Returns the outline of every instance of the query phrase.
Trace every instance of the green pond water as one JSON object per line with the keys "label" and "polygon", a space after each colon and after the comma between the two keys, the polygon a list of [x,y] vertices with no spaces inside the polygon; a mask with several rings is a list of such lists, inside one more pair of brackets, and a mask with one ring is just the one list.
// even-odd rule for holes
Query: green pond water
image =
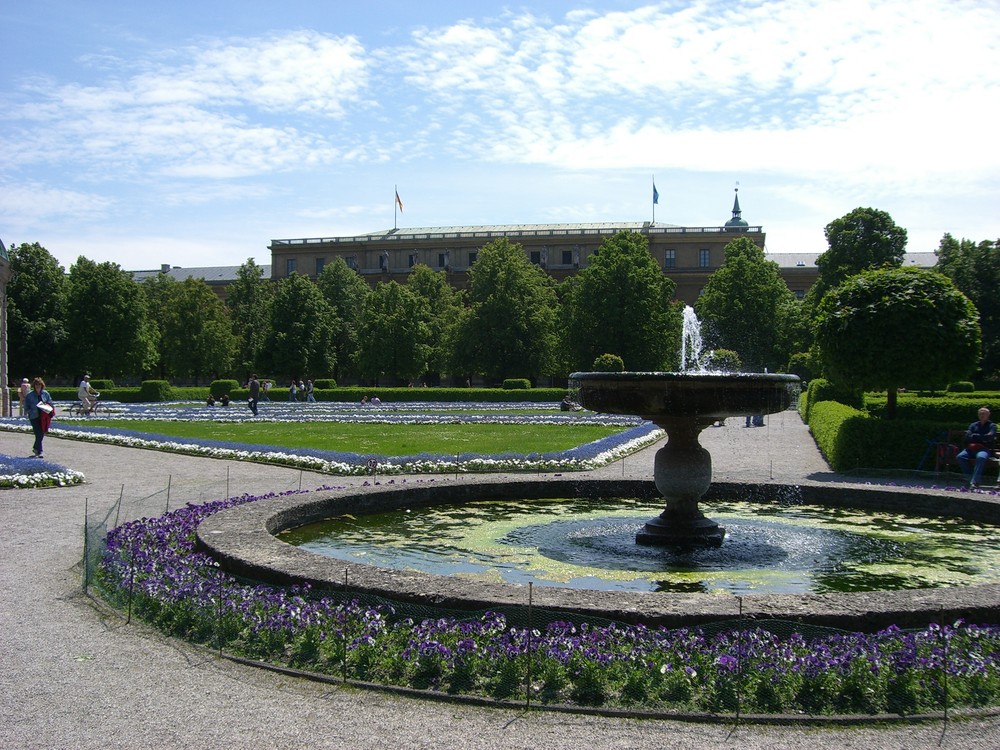
{"label": "green pond water", "polygon": [[970,522],[798,505],[763,505],[738,502],[702,504],[702,511],[728,529],[726,539],[720,548],[681,549],[640,546],[634,542],[636,530],[662,510],[662,505],[636,500],[613,498],[473,502],[358,517],[345,516],[283,532],[278,538],[316,553],[351,562],[487,581],[605,590],[749,594],[842,592],[940,587],[1000,582],[1000,527]]}

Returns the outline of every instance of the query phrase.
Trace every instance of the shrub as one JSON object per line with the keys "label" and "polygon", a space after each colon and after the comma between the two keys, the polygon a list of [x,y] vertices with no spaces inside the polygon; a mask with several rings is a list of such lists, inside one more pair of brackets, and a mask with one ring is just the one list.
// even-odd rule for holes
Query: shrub
{"label": "shrub", "polygon": [[975,392],[975,384],[970,381],[958,381],[948,385],[946,391],[952,393],[964,393]]}
{"label": "shrub", "polygon": [[511,378],[503,380],[502,389],[507,390],[529,390],[531,386],[530,380],[521,378]]}
{"label": "shrub", "polygon": [[139,402],[155,402],[168,401],[172,399],[172,389],[168,381],[160,380],[147,380],[142,382],[139,391]]}
{"label": "shrub", "polygon": [[608,353],[596,357],[592,367],[594,372],[623,372],[625,369],[624,361],[620,356]]}
{"label": "shrub", "polygon": [[864,408],[864,402],[863,393],[846,387],[834,384],[824,378],[816,378],[809,383],[805,399],[801,401],[800,406],[803,419],[808,423],[810,419],[810,412],[812,405],[824,401],[834,401],[860,410]]}
{"label": "shrub", "polygon": [[711,350],[704,359],[704,367],[709,370],[723,372],[739,372],[742,368],[742,362],[737,352],[729,349],[720,349]]}
{"label": "shrub", "polygon": [[220,379],[212,382],[209,389],[212,396],[219,398],[224,394],[228,394],[232,395],[240,386],[239,382],[234,379]]}
{"label": "shrub", "polygon": [[331,378],[325,378],[321,379],[315,379],[314,384],[315,389],[330,389],[337,388],[337,383],[335,379]]}
{"label": "shrub", "polygon": [[113,389],[116,387],[114,381],[111,379],[94,379],[92,378],[90,382],[92,388],[99,391],[104,391],[109,389]]}

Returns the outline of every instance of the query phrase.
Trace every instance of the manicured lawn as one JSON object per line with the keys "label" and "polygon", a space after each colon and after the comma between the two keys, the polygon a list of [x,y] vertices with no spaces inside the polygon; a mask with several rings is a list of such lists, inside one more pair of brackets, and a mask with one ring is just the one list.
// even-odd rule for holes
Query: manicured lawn
{"label": "manicured lawn", "polygon": [[230,423],[144,420],[140,423],[133,421],[102,420],[99,426],[173,437],[196,438],[289,448],[374,453],[385,456],[402,456],[424,453],[448,455],[463,453],[500,454],[511,452],[526,454],[567,450],[624,431],[623,427],[588,425],[426,424],[352,424],[325,422],[244,422]]}

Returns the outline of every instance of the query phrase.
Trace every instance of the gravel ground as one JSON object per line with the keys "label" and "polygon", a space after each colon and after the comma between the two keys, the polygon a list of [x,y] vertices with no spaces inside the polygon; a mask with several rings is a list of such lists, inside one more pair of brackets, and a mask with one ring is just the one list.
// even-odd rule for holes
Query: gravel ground
{"label": "gravel ground", "polygon": [[[825,727],[795,726],[776,727],[611,718],[530,711],[524,712],[429,701],[310,682],[232,663],[96,607],[81,591],[80,568],[85,513],[103,513],[123,497],[125,504],[167,507],[166,488],[170,487],[169,507],[235,494],[358,482],[268,466],[180,456],[48,438],[45,458],[84,473],[88,481],[80,487],[0,491],[0,748],[330,748],[650,748],[708,748],[732,744],[745,748],[834,748],[838,750],[941,747],[983,750],[1000,748],[1000,717],[898,726]],[[713,454],[716,479],[787,482],[854,482],[830,472],[797,415],[789,412],[769,417],[766,428],[744,429],[740,420],[704,431],[702,442]],[[603,476],[651,476],[653,448],[595,472]],[[31,436],[0,432],[0,453],[28,455]]]}

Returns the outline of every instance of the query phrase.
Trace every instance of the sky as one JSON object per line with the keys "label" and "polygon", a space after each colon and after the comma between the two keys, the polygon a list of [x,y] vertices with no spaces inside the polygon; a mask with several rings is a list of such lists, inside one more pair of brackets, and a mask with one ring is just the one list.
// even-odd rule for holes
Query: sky
{"label": "sky", "polygon": [[68,270],[78,257],[138,269],[269,263],[271,239],[356,235],[396,227],[642,221],[688,226],[720,226],[730,218],[736,186],[745,221],[765,229],[768,253],[825,251],[824,226],[859,206],[886,210],[909,234],[909,252],[934,251],[945,233],[978,241],[1000,237],[1000,151],[996,136],[1000,81],[1000,6],[995,0],[789,0],[628,2],[624,0],[528,0],[521,3],[312,0],[179,0],[158,4],[103,0],[0,0],[0,237],[6,245],[39,242]]}

